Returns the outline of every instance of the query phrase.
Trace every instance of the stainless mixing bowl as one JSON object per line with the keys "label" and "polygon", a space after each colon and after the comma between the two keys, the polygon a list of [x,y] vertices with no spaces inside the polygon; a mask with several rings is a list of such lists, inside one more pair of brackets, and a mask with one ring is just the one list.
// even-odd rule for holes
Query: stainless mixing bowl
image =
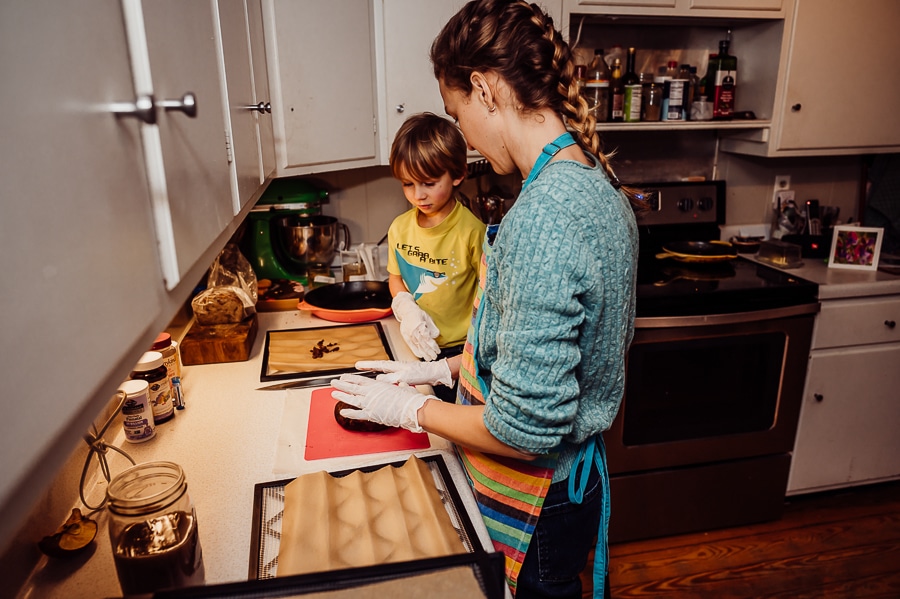
{"label": "stainless mixing bowl", "polygon": [[[307,264],[330,264],[335,256],[335,252],[350,246],[350,235],[348,227],[333,217],[321,215],[310,216],[302,215],[290,215],[277,219],[274,223],[278,229],[284,250],[295,260]],[[343,239],[338,241],[339,231]]]}

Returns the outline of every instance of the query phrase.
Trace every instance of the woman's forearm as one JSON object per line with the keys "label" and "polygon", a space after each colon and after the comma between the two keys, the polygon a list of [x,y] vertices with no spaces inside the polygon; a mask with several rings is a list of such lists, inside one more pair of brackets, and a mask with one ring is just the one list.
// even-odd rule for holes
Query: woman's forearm
{"label": "woman's forearm", "polygon": [[483,420],[484,406],[467,406],[447,403],[436,399],[430,399],[419,409],[417,414],[419,425],[427,431],[442,437],[454,443],[462,445],[480,452],[526,460],[535,459],[535,455],[523,452],[505,444],[492,435],[485,426]]}

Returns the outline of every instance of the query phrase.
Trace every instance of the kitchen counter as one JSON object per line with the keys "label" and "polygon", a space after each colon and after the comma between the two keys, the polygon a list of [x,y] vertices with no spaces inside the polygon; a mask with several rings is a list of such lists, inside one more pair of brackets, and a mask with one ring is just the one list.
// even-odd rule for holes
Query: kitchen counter
{"label": "kitchen counter", "polygon": [[[874,271],[828,268],[826,259],[804,258],[801,267],[789,269],[778,269],[796,276],[819,284],[819,300],[851,298],[857,297],[900,294],[900,275],[894,275],[878,270]],[[745,258],[769,266],[770,265],[757,259],[756,255],[740,254]]]}
{"label": "kitchen counter", "polygon": [[[137,463],[165,459],[183,466],[197,514],[207,584],[248,580],[255,484],[287,479],[310,472],[341,470],[405,459],[411,452],[404,451],[310,461],[303,460],[301,451],[291,451],[284,440],[305,441],[306,421],[283,423],[284,414],[308,413],[309,399],[314,389],[279,391],[258,391],[260,376],[266,331],[336,325],[300,311],[259,313],[259,331],[249,361],[184,367],[183,379],[186,407],[172,420],[158,426],[156,438],[138,445],[125,442],[120,419],[109,428],[105,441],[125,450]],[[107,511],[93,515],[100,527],[92,554],[70,560],[50,560],[44,557],[18,596],[44,599],[121,596],[107,530]],[[414,452],[418,455],[442,453],[458,488],[468,489],[465,476],[447,441],[429,434],[430,449]],[[416,360],[400,337],[398,323],[391,317],[380,320],[396,360]],[[462,498],[485,550],[494,551],[470,492]],[[89,502],[97,505],[105,494],[106,481],[101,478],[87,486],[86,496]],[[129,465],[125,459],[109,451],[111,470],[115,474]],[[287,402],[305,402],[305,412],[294,404],[286,411]],[[294,431],[292,435],[281,435],[286,430]]]}

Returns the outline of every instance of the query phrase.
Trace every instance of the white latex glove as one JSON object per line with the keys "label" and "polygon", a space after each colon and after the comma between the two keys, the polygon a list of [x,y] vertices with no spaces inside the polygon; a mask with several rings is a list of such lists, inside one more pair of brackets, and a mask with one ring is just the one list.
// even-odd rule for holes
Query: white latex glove
{"label": "white latex glove", "polygon": [[408,362],[377,360],[373,361],[362,361],[356,362],[355,367],[360,370],[367,370],[380,371],[386,374],[379,374],[375,380],[391,383],[405,383],[409,385],[415,385],[426,384],[430,385],[441,384],[448,387],[452,387],[454,383],[448,363],[446,359],[430,362]]}
{"label": "white latex glove", "polygon": [[351,409],[341,409],[341,415],[349,419],[367,420],[393,427],[400,427],[418,433],[425,432],[418,424],[417,411],[429,399],[439,399],[434,396],[422,394],[414,387],[403,385],[396,385],[353,374],[344,374],[340,379],[332,380],[331,384],[336,390],[332,392],[332,398],[361,408],[357,410]]}
{"label": "white latex glove", "polygon": [[416,356],[429,361],[434,361],[441,350],[435,340],[440,333],[430,316],[419,307],[409,292],[400,292],[392,299],[392,311],[399,322],[401,334],[409,347]]}

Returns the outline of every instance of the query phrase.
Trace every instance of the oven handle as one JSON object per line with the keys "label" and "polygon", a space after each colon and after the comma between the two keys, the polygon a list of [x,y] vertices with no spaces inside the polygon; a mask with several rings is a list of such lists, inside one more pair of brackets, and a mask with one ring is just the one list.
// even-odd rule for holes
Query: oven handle
{"label": "oven handle", "polygon": [[818,313],[821,305],[817,303],[807,304],[755,311],[720,314],[684,316],[648,317],[639,317],[635,319],[635,329],[661,328],[670,328],[692,326],[726,325],[755,322]]}

